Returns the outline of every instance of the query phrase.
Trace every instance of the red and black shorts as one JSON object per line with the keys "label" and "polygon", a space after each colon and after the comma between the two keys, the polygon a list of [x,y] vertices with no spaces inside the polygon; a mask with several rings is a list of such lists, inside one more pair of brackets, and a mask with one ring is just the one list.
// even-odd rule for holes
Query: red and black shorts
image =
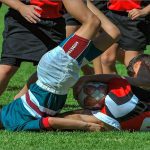
{"label": "red and black shorts", "polygon": [[106,15],[120,30],[121,34],[120,41],[119,39],[118,43],[120,47],[121,48],[127,51],[129,50],[132,51],[142,51],[146,49],[147,41],[145,34],[146,31],[144,31],[149,29],[146,26],[146,21],[144,17],[142,19],[142,17],[138,19],[134,20],[132,20],[128,17],[128,13],[127,12],[113,11],[108,11]]}
{"label": "red and black shorts", "polygon": [[6,64],[10,65],[17,66],[19,67],[21,62],[24,61],[32,62],[36,65],[44,53],[57,46],[65,39],[66,32],[65,31],[65,19],[62,17],[54,19],[41,19],[41,21],[40,22],[36,24],[32,24],[25,20],[17,11],[10,9],[6,15],[5,16],[5,28],[3,34],[3,39],[4,39],[3,43],[1,59],[1,64]]}
{"label": "red and black shorts", "polygon": [[150,131],[150,110],[148,110],[135,117],[126,121],[122,122],[121,125],[122,130],[135,131]]}

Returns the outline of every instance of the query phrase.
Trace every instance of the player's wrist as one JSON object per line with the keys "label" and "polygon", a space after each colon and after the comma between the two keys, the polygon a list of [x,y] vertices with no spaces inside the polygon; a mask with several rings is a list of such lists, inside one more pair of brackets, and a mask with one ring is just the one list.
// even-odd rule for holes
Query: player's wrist
{"label": "player's wrist", "polygon": [[25,4],[21,3],[20,4],[16,6],[16,11],[18,11],[21,15],[21,13],[24,8]]}
{"label": "player's wrist", "polygon": [[142,11],[144,16],[146,16],[150,14],[150,10],[147,6],[146,8],[143,8]]}

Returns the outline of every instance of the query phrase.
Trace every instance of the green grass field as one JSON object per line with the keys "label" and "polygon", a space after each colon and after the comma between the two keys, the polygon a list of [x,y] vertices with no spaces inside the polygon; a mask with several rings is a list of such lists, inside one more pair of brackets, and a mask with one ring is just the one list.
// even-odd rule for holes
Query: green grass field
{"label": "green grass field", "polygon": [[[33,150],[88,150],[128,150],[150,150],[150,133],[142,132],[136,132],[132,133],[128,132],[107,132],[103,133],[97,132],[93,133],[83,132],[9,132],[4,130],[0,130],[0,150],[26,150],[24,149]],[[15,75],[10,82],[8,87],[4,94],[0,98],[0,105],[5,105],[12,101],[15,94],[19,91],[26,81],[31,74],[35,69],[31,63],[23,63],[18,71]],[[67,103],[63,110],[64,111],[78,108],[78,104],[73,99],[71,90],[68,96]],[[2,46],[2,38],[3,22],[3,18],[7,8],[3,6],[0,10],[0,50]],[[121,64],[117,64],[117,68],[120,74],[125,74],[125,69]],[[150,53],[150,48],[148,47],[149,50],[146,51],[146,53]]]}

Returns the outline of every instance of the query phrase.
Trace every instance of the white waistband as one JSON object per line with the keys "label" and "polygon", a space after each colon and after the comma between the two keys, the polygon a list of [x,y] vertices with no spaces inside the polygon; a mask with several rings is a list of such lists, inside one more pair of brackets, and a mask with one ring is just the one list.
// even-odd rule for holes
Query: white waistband
{"label": "white waistband", "polygon": [[66,91],[61,91],[63,90],[59,91],[53,88],[48,86],[49,85],[46,85],[39,80],[37,80],[36,83],[38,86],[47,91],[55,94],[62,95],[66,95],[67,94]]}

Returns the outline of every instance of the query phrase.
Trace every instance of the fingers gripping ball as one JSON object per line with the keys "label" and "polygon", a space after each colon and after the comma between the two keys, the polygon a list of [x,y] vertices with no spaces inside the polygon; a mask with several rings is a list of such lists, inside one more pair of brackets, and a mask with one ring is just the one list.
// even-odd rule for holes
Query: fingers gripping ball
{"label": "fingers gripping ball", "polygon": [[78,100],[77,100],[79,104],[82,108],[90,109],[94,109],[93,110],[102,108],[102,107],[104,104],[105,97],[107,93],[107,85],[103,83],[97,82],[90,82],[86,84],[85,84],[80,92],[78,96]]}

